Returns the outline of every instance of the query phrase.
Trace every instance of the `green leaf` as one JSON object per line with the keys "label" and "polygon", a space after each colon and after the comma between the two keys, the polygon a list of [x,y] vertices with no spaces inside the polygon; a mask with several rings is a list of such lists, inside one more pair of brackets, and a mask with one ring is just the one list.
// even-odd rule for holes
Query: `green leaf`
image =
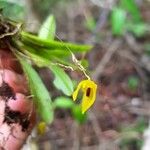
{"label": "green leaf", "polygon": [[148,126],[148,125],[145,120],[144,118],[139,118],[137,122],[133,128],[132,132],[133,131],[136,131],[140,133],[143,133],[144,131]]}
{"label": "green leaf", "polygon": [[54,73],[55,77],[55,78],[54,82],[53,82],[56,87],[57,88],[62,91],[65,95],[70,96],[72,95],[73,91],[73,85],[72,81],[68,75],[66,74],[64,70],[57,66],[53,66],[55,65],[49,67],[52,72]]}
{"label": "green leaf", "polygon": [[44,58],[44,56],[43,55],[39,55],[36,50],[28,46],[24,45],[20,45],[20,43],[16,43],[18,47],[18,49],[20,49],[22,53],[23,53],[28,57],[29,57],[31,61],[39,67],[41,67],[50,66],[48,65],[52,62],[50,61],[52,60]]}
{"label": "green leaf", "polygon": [[4,1],[0,1],[0,9],[2,9],[2,13],[4,17],[8,18],[15,21],[23,21],[25,15],[25,11],[23,5],[22,7],[21,3],[18,3],[14,1],[6,0],[2,0]]}
{"label": "green leaf", "polygon": [[74,105],[74,101],[73,103],[72,99],[65,97],[58,97],[54,100],[53,104],[54,108],[60,108],[67,109],[71,109]]}
{"label": "green leaf", "polygon": [[56,23],[53,15],[50,15],[46,20],[41,27],[41,30],[40,28],[38,36],[42,39],[53,40],[55,36],[56,27]]}
{"label": "green leaf", "polygon": [[124,31],[124,27],[126,19],[126,13],[123,9],[117,8],[115,8],[112,10],[111,19],[112,33],[115,35],[122,35]]}
{"label": "green leaf", "polygon": [[148,25],[144,23],[140,22],[142,23],[136,23],[138,24],[132,23],[129,22],[129,24],[127,24],[127,28],[130,32],[135,33],[133,34],[137,37],[140,37],[144,35],[148,29]]}
{"label": "green leaf", "polygon": [[20,56],[19,59],[23,67],[24,71],[25,72],[28,79],[31,91],[31,93],[34,97],[34,101],[36,105],[38,112],[42,120],[47,123],[51,123],[53,120],[53,113],[51,98],[48,91],[47,90],[42,81],[37,73],[32,67],[32,66],[23,59]]}
{"label": "green leaf", "polygon": [[72,63],[67,59],[57,58],[59,57],[53,57],[53,62],[55,65],[55,62],[58,67],[60,63],[60,66],[64,65],[65,67],[69,66],[68,67],[76,68],[76,65]]}
{"label": "green leaf", "polygon": [[88,60],[84,59],[83,58],[80,62],[81,64],[84,68],[88,68],[89,67],[89,63]]}
{"label": "green leaf", "polygon": [[87,116],[86,113],[82,114],[81,107],[78,105],[77,105],[73,107],[72,110],[72,114],[74,119],[80,124],[86,123],[84,122],[87,120]]}
{"label": "green leaf", "polygon": [[70,55],[70,52],[66,51],[64,51],[57,49],[50,51],[46,49],[40,49],[36,47],[24,45],[21,45],[22,52],[26,52],[27,51],[32,52],[30,53],[40,56],[38,57],[43,57],[45,59],[50,60],[48,61],[52,60],[53,57],[57,57],[62,59],[65,58]]}
{"label": "green leaf", "polygon": [[139,9],[135,1],[136,0],[122,0],[120,1],[121,3],[122,8],[125,8],[132,16],[134,21],[141,21],[141,17]]}
{"label": "green leaf", "polygon": [[64,54],[62,57],[61,52],[63,51],[59,50],[48,51],[44,49],[43,50],[39,50],[37,47],[36,50],[33,46],[33,48],[29,46],[20,44],[21,43],[17,42],[16,43],[18,47],[22,52],[23,53],[30,58],[30,60],[39,67],[49,67],[53,62],[53,64],[55,63],[59,63],[66,66],[75,67],[73,64],[71,64],[67,58],[67,56],[70,54],[64,52]]}
{"label": "green leaf", "polygon": [[61,41],[60,42],[58,41],[48,40],[42,39],[36,36],[23,31],[21,33],[21,39],[22,41],[25,45],[36,46],[40,49],[41,48],[43,48],[51,50],[58,49],[64,51],[68,50],[67,51],[71,50],[73,52],[84,52],[88,51],[93,47],[89,45],[79,45],[70,43],[66,43]]}
{"label": "green leaf", "polygon": [[4,9],[4,6],[5,8],[7,4],[6,0],[1,0],[0,3],[0,9]]}

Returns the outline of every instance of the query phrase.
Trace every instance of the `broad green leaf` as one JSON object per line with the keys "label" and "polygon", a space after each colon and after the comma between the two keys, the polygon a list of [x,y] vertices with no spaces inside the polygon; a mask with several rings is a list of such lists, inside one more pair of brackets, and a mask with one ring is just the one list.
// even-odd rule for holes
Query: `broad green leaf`
{"label": "broad green leaf", "polygon": [[115,8],[112,10],[111,19],[112,33],[115,35],[122,35],[124,31],[124,27],[126,19],[126,13],[123,9],[117,8]]}
{"label": "broad green leaf", "polygon": [[30,87],[31,91],[31,94],[35,97],[33,98],[37,108],[39,114],[42,120],[47,123],[51,123],[53,120],[53,113],[51,98],[48,91],[47,90],[42,81],[37,73],[32,67],[32,66],[23,59],[20,56],[19,59],[23,67],[25,73],[29,82]]}
{"label": "broad green leaf", "polygon": [[25,42],[25,45],[36,46],[40,49],[41,48],[43,48],[51,50],[57,49],[65,51],[67,50],[69,51],[71,50],[73,52],[84,52],[88,51],[93,47],[89,45],[79,45],[70,43],[66,43],[61,41],[48,40],[42,39],[34,35],[22,31],[21,34],[21,39],[24,44]]}
{"label": "broad green leaf", "polygon": [[81,107],[78,105],[77,105],[73,107],[72,110],[72,115],[75,120],[80,124],[86,123],[85,122],[87,119],[87,114],[86,113],[82,114]]}
{"label": "broad green leaf", "polygon": [[55,20],[53,15],[50,15],[46,20],[41,27],[41,30],[40,28],[38,36],[42,39],[53,40],[55,35],[56,27],[56,25]]}
{"label": "broad green leaf", "polygon": [[55,77],[54,84],[56,87],[57,88],[62,91],[65,95],[70,96],[72,95],[73,91],[73,85],[72,81],[68,75],[66,74],[64,70],[57,66],[53,66],[55,65],[49,67],[49,69],[54,73]]}
{"label": "broad green leaf", "polygon": [[134,21],[140,21],[141,19],[141,17],[139,9],[135,1],[136,0],[122,0],[120,1],[121,3],[122,8],[125,8],[132,16]]}
{"label": "broad green leaf", "polygon": [[73,101],[72,100],[72,99],[65,97],[58,97],[54,100],[53,104],[54,108],[61,108],[66,109],[70,109],[75,105]]}

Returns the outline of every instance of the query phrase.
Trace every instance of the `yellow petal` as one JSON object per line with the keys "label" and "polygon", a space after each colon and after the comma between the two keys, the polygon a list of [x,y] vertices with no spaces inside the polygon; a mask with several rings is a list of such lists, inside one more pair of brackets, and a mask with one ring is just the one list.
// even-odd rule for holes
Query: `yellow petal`
{"label": "yellow petal", "polygon": [[41,135],[45,133],[46,129],[46,123],[44,122],[40,122],[37,127],[38,134]]}
{"label": "yellow petal", "polygon": [[84,89],[83,87],[84,93],[82,100],[81,109],[82,107],[82,113],[84,113],[94,104],[96,97],[97,86],[93,81],[89,80],[84,84],[86,85],[83,85]]}

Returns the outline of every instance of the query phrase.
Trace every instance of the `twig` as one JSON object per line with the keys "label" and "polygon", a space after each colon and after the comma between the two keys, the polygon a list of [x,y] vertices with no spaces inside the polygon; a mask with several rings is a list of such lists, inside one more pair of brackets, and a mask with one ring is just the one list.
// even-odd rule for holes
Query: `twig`
{"label": "twig", "polygon": [[121,40],[120,39],[116,39],[111,45],[108,49],[101,61],[100,61],[92,75],[92,78],[96,81],[97,81],[99,76],[101,75],[104,70],[104,68],[105,68],[107,64],[110,60],[112,56],[117,50],[121,44]]}
{"label": "twig", "polygon": [[114,5],[116,0],[90,0],[91,2],[99,7],[112,9],[112,8]]}
{"label": "twig", "polygon": [[95,31],[94,29],[94,34],[95,34],[102,29],[107,21],[109,14],[110,10],[108,9],[102,9],[102,11],[100,11],[98,20],[96,26]]}
{"label": "twig", "polygon": [[125,34],[125,37],[124,35],[126,42],[131,49],[131,50],[137,54],[141,54],[142,52],[142,46],[136,42],[135,38],[130,34],[128,33],[129,34]]}
{"label": "twig", "polygon": [[96,44],[94,43],[98,41],[97,40],[96,37],[97,39],[97,34],[100,33],[100,32],[105,25],[108,19],[109,14],[110,10],[108,9],[102,8],[102,10],[100,10],[99,15],[98,22],[97,20],[96,26],[92,33],[92,34],[86,41],[86,43],[92,44]]}

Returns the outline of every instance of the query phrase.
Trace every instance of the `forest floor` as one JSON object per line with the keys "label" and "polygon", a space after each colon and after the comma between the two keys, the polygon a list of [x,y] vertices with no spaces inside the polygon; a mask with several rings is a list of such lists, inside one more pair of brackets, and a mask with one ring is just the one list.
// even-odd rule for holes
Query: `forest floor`
{"label": "forest floor", "polygon": [[[82,56],[78,56],[79,59],[86,58],[89,62],[89,70],[91,70],[91,77],[97,82],[98,86],[97,98],[95,104],[88,113],[88,118],[87,122],[81,125],[73,120],[69,111],[63,110],[57,110],[56,113],[54,123],[49,128],[46,134],[38,139],[40,148],[44,150],[71,150],[120,150],[139,150],[143,142],[143,131],[147,128],[150,111],[149,107],[150,105],[150,77],[149,79],[150,71],[150,55],[146,52],[150,51],[150,45],[146,47],[149,44],[150,36],[149,32],[142,37],[138,38],[133,35],[134,34],[127,33],[122,36],[118,37],[113,36],[110,29],[109,18],[110,9],[101,8],[98,6],[84,2],[74,2],[64,11],[55,14],[58,23],[57,35],[63,40],[79,43],[88,43],[94,45],[94,48],[87,54]],[[141,3],[140,6],[141,13],[144,20],[149,23],[150,17],[150,3],[145,1],[145,3]],[[85,18],[92,15],[97,22],[92,32],[85,27]],[[75,76],[79,79],[82,75],[76,72]]]}

